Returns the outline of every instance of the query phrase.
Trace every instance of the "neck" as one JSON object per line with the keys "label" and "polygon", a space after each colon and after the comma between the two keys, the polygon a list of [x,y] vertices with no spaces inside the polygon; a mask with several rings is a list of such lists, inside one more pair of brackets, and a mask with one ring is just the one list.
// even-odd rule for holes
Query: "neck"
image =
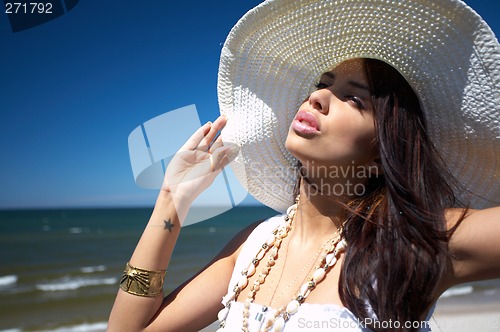
{"label": "neck", "polygon": [[345,211],[341,204],[334,197],[323,195],[314,194],[310,189],[311,185],[302,178],[300,189],[300,200],[292,234],[294,241],[298,241],[300,245],[312,245],[316,243],[323,242],[327,239],[332,237],[341,227],[344,221],[344,217]]}

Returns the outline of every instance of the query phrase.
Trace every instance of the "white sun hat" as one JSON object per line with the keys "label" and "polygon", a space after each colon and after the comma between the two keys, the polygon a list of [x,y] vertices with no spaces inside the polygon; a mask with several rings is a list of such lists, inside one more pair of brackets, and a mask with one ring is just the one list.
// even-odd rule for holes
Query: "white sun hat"
{"label": "white sun hat", "polygon": [[[241,147],[240,155],[230,164],[237,177],[250,194],[264,204],[278,211],[284,211],[293,201],[293,190],[297,177],[295,169],[297,162],[284,147],[290,124],[299,106],[321,74],[347,59],[363,57],[382,60],[397,69],[416,91],[427,118],[430,135],[451,172],[465,188],[475,194],[471,203],[472,207],[485,207],[500,199],[500,46],[493,32],[480,16],[460,0],[272,0],[261,4],[244,15],[232,29],[223,47],[219,66],[218,91],[220,111],[228,117],[228,123],[222,134],[223,141],[235,143]],[[457,197],[468,197],[460,192]]]}

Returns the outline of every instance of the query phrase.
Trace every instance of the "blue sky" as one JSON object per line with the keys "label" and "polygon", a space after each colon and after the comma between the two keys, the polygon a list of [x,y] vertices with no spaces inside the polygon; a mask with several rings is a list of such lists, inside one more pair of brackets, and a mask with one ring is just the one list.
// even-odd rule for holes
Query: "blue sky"
{"label": "blue sky", "polygon": [[[183,1],[149,1],[145,2],[81,0],[73,9],[62,16],[42,25],[15,33],[11,31],[7,15],[0,13],[0,201],[0,208],[144,206],[152,206],[158,191],[139,188],[134,181],[130,164],[127,139],[131,131],[143,122],[168,111],[191,104],[196,104],[202,122],[214,119],[218,114],[216,87],[218,61],[221,47],[231,27],[248,10],[260,2],[255,0]],[[466,2],[482,15],[498,35],[500,34],[500,2],[496,0],[472,0]]]}

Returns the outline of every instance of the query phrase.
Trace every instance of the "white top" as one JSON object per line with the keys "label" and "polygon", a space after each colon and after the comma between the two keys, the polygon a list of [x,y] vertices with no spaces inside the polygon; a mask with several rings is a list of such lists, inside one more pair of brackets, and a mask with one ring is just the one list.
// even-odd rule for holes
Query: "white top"
{"label": "white top", "polygon": [[[291,316],[289,321],[285,325],[284,332],[305,331],[313,331],[317,332],[338,330],[341,331],[372,331],[364,327],[368,321],[358,319],[349,309],[333,304],[317,304],[303,303],[295,314]],[[271,218],[257,226],[247,239],[236,262],[228,288],[228,292],[233,289],[241,276],[241,272],[249,263],[253,259],[259,248],[268,237],[274,229],[284,222],[284,215],[280,215]],[[230,307],[226,320],[224,328],[218,331],[241,331],[243,312],[243,303],[232,301]],[[258,331],[262,323],[266,321],[266,317],[271,317],[276,310],[272,308],[268,308],[266,312],[263,312],[263,306],[253,303],[250,305],[249,331]],[[426,320],[420,331],[430,331],[430,327]],[[395,328],[394,322],[385,322],[383,327],[390,328]],[[431,309],[427,319],[431,316],[433,309]]]}

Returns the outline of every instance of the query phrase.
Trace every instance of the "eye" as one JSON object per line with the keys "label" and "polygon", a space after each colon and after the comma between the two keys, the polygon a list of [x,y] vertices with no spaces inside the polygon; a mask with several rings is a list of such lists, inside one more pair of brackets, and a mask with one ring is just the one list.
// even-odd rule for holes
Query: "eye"
{"label": "eye", "polygon": [[317,90],[328,88],[330,85],[325,82],[321,82],[321,81],[317,83],[316,82],[315,86]]}
{"label": "eye", "polygon": [[360,110],[365,110],[366,108],[366,107],[363,101],[359,97],[352,95],[348,95],[347,97],[346,95],[346,100],[352,105],[356,108]]}

